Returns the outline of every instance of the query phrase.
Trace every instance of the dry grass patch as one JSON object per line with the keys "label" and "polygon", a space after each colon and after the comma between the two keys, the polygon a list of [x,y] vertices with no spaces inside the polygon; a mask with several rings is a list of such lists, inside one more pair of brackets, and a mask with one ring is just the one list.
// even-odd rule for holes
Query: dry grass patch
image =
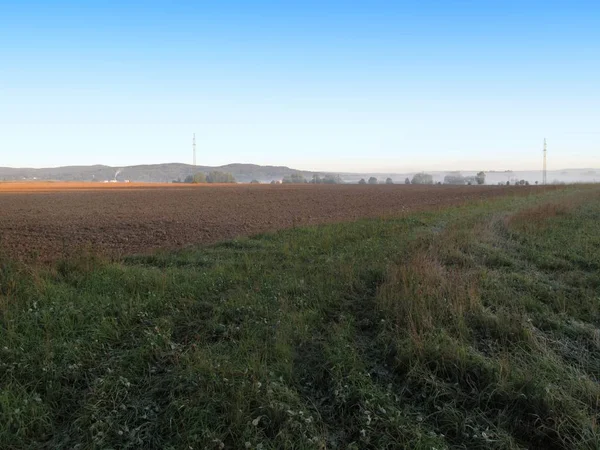
{"label": "dry grass patch", "polygon": [[407,263],[393,266],[388,271],[385,280],[379,288],[377,297],[379,308],[392,322],[396,332],[400,334],[407,333],[416,343],[421,342],[428,333],[437,328],[443,327],[455,333],[460,333],[465,330],[464,316],[480,306],[478,290],[475,276],[462,270],[444,266],[431,251],[415,254]]}
{"label": "dry grass patch", "polygon": [[591,191],[575,196],[567,196],[554,200],[522,209],[517,212],[506,217],[505,224],[508,228],[515,231],[530,232],[536,232],[547,228],[553,219],[562,218],[572,215],[582,204],[591,201],[597,201],[600,197],[597,191]]}

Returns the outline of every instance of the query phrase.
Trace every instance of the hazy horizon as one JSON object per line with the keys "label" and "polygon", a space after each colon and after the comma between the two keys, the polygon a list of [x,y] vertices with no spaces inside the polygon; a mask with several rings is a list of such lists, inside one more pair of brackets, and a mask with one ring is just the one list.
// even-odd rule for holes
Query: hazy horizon
{"label": "hazy horizon", "polygon": [[[404,174],[424,172],[440,173],[465,172],[465,173],[483,171],[487,173],[529,172],[538,172],[542,173],[542,169],[511,169],[501,168],[487,169],[483,168],[475,169],[450,169],[438,168],[434,169],[425,167],[416,169],[396,168],[383,168],[371,170],[357,170],[351,171],[332,169],[323,169],[301,168],[279,164],[269,164],[261,165],[250,162],[231,162],[216,166],[204,164],[197,164],[198,167],[223,167],[231,165],[250,165],[280,167],[284,167],[307,172],[338,173],[359,174],[363,173],[376,174]],[[5,168],[17,170],[34,170],[55,169],[71,167],[87,167],[100,166],[114,168],[121,168],[147,166],[175,165],[180,164],[189,166],[193,166],[193,164],[178,162],[164,162],[149,164],[143,163],[127,165],[91,164],[87,165],[70,164],[63,166],[48,166],[42,167],[20,166],[4,166],[0,165],[0,168]],[[565,167],[548,169],[548,172],[591,170],[596,170],[600,171],[600,166],[596,167]]]}
{"label": "hazy horizon", "polygon": [[588,1],[420,2],[303,2],[297,5],[271,1],[202,3],[149,1],[142,3],[23,0],[0,5],[0,53],[4,62],[0,77],[0,167],[39,167],[104,164],[116,167],[143,164],[159,164],[168,158],[183,163],[192,163],[192,134],[196,132],[199,164],[214,166],[240,161],[322,172],[399,172],[469,170],[541,170],[543,139],[548,138],[548,170],[570,167],[592,168],[600,166],[600,3]]}

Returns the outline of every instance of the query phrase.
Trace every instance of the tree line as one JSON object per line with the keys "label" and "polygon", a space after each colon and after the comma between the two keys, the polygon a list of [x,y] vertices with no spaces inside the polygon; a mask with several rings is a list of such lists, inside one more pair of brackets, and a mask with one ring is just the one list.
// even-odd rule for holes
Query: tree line
{"label": "tree line", "polygon": [[308,180],[301,174],[294,173],[294,174],[287,175],[280,181],[284,184],[302,184],[306,183],[311,184],[342,184],[344,183],[340,176],[335,174],[326,174],[322,176],[319,174],[313,174],[312,178]]}
{"label": "tree line", "polygon": [[193,175],[189,175],[182,181],[180,179],[172,181],[174,183],[198,184],[207,183],[236,183],[236,180],[232,173],[227,172],[217,171],[212,171],[206,174],[202,172],[197,173]]}
{"label": "tree line", "polygon": [[[308,181],[302,174],[296,173],[285,175],[281,182],[273,180],[270,184],[343,184],[344,182],[338,174],[313,174],[312,178]],[[193,175],[189,175],[182,181],[181,179],[173,180],[173,183],[202,184],[203,183],[236,183],[236,179],[232,173],[220,171],[212,171],[208,173],[199,172]],[[443,184],[456,185],[481,185],[485,184],[486,174],[482,171],[475,176],[464,176],[459,172],[451,173],[445,176]],[[434,185],[434,180],[433,175],[423,172],[412,175],[412,179],[407,177],[404,184],[427,185]],[[376,177],[372,176],[367,181],[363,178],[357,183],[363,185],[394,184],[394,181],[389,177],[380,182]],[[252,180],[250,184],[258,184],[259,180]]]}
{"label": "tree line", "polygon": [[[485,184],[485,172],[481,171],[475,176],[463,176],[458,172],[447,174],[444,180],[444,184],[463,185],[472,185],[476,184],[481,185]],[[434,179],[432,175],[423,172],[413,175],[412,179],[408,177],[405,180],[405,184],[410,185],[410,184],[421,185],[434,185]],[[367,182],[363,177],[357,184],[368,184],[372,185],[381,184],[394,184],[393,180],[388,177],[385,181],[380,183],[376,177],[370,177]],[[442,184],[440,181],[438,184]]]}

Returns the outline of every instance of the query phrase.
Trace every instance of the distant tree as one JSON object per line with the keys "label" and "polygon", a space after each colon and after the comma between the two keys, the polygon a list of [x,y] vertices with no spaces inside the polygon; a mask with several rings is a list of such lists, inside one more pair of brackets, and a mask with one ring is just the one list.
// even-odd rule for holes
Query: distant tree
{"label": "distant tree", "polygon": [[324,184],[341,184],[344,182],[343,181],[339,175],[335,174],[326,174],[320,181]]}
{"label": "distant tree", "polygon": [[523,179],[519,181],[519,185],[523,186],[524,185],[526,184],[525,179],[524,181]]}
{"label": "distant tree", "polygon": [[412,179],[412,184],[433,184],[433,176],[422,172],[422,173],[415,174]]}
{"label": "distant tree", "polygon": [[254,179],[249,183],[252,184],[260,184],[260,181],[259,181],[255,179]]}
{"label": "distant tree", "polygon": [[539,181],[535,181],[535,184],[538,185],[539,183]]}
{"label": "distant tree", "polygon": [[273,185],[276,184],[280,184],[280,182],[276,180],[273,180],[269,183]]}
{"label": "distant tree", "polygon": [[211,171],[206,177],[206,182],[211,183],[237,183],[234,177],[231,173],[218,171]]}
{"label": "distant tree", "polygon": [[385,182],[385,184],[389,184],[388,185],[394,184],[393,180],[392,179],[388,177]]}
{"label": "distant tree", "polygon": [[194,176],[193,175],[189,175],[185,177],[184,182],[185,183],[193,183],[194,179]]}
{"label": "distant tree", "polygon": [[341,184],[344,182],[343,181],[339,175],[335,174],[327,174],[322,177],[318,174],[314,174],[312,178],[309,183],[314,184]]}
{"label": "distant tree", "polygon": [[529,186],[530,184],[529,180],[528,182],[527,180],[525,183],[526,186]]}
{"label": "distant tree", "polygon": [[307,181],[303,175],[295,173],[293,173],[293,174],[285,176],[282,181],[282,183],[287,184],[298,184],[307,183]]}
{"label": "distant tree", "polygon": [[507,181],[506,184],[508,187],[510,185],[510,181]]}
{"label": "distant tree", "polygon": [[405,180],[405,184],[408,185],[412,184],[411,183],[410,177],[409,179],[408,176]]}
{"label": "distant tree", "polygon": [[172,183],[177,184],[183,183],[182,182],[181,178],[179,178],[177,179],[172,180]]}
{"label": "distant tree", "polygon": [[364,178],[361,178],[358,183],[359,184],[363,185],[367,184]]}
{"label": "distant tree", "polygon": [[485,180],[486,176],[485,172],[481,171],[482,172],[477,173],[476,180],[478,185],[482,185],[485,184]]}
{"label": "distant tree", "polygon": [[368,184],[373,185],[379,184],[378,183],[378,181],[376,177],[370,177],[368,181]]}
{"label": "distant tree", "polygon": [[454,172],[456,173],[449,174],[445,176],[444,180],[444,184],[459,185],[465,185],[466,183],[466,179],[462,175],[460,172]]}
{"label": "distant tree", "polygon": [[205,183],[207,182],[207,178],[205,174],[203,173],[197,173],[193,176],[193,180],[192,183],[196,184]]}

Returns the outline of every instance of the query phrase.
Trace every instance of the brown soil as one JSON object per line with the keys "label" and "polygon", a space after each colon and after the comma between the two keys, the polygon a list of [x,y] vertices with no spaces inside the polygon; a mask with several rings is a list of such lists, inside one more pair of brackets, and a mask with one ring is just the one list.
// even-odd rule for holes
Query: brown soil
{"label": "brown soil", "polygon": [[530,187],[471,186],[467,187],[383,185],[376,186],[344,185],[252,185],[206,186],[142,184],[56,183],[0,183],[0,252],[11,258],[38,258],[42,260],[53,260],[83,248],[113,256],[184,247],[193,244],[206,244],[239,236],[302,225],[351,220],[360,218],[395,215],[410,211],[460,204],[468,200],[485,199],[517,192],[523,194],[542,188]]}

